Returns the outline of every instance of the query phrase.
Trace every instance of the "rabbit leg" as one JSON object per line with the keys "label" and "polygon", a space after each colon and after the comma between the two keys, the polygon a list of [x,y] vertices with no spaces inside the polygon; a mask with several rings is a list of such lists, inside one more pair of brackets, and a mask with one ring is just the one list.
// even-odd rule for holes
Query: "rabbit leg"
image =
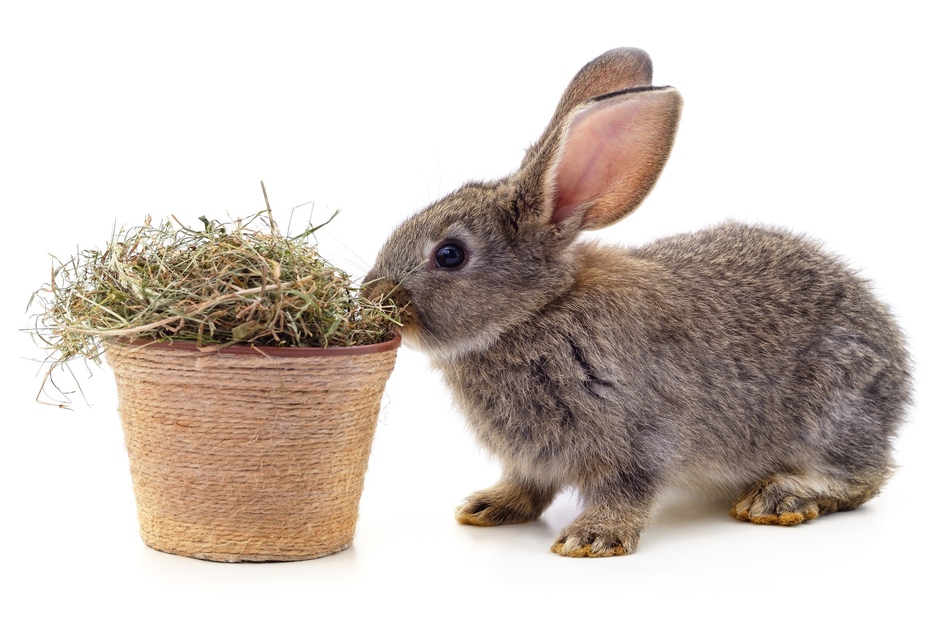
{"label": "rabbit leg", "polygon": [[550,504],[561,487],[549,484],[530,483],[511,477],[503,477],[495,486],[472,494],[456,511],[456,520],[463,524],[479,526],[493,526],[531,522],[537,519]]}
{"label": "rabbit leg", "polygon": [[794,526],[828,513],[853,509],[877,495],[883,478],[870,478],[866,480],[851,479],[843,481],[819,474],[804,474],[800,475],[781,473],[757,481],[735,500],[731,513],[734,518],[759,524]]}

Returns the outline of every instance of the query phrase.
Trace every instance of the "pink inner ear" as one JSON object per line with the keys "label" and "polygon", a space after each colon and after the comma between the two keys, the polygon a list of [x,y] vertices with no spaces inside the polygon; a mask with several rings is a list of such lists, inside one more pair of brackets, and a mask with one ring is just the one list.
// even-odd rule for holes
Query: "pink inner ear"
{"label": "pink inner ear", "polygon": [[581,227],[592,228],[605,226],[620,219],[636,207],[654,184],[668,155],[679,112],[679,95],[674,91],[653,91],[640,93],[592,105],[574,117],[566,131],[561,154],[554,173],[554,206],[551,222],[560,223],[582,210],[585,215]]}
{"label": "pink inner ear", "polygon": [[557,169],[555,210],[551,221],[558,224],[569,217],[583,204],[601,197],[609,190],[617,170],[623,168],[619,162],[623,158],[624,144],[630,142],[629,135],[623,134],[624,121],[617,117],[610,118],[598,116],[599,112],[583,114],[572,123],[568,133],[570,141],[566,144]]}

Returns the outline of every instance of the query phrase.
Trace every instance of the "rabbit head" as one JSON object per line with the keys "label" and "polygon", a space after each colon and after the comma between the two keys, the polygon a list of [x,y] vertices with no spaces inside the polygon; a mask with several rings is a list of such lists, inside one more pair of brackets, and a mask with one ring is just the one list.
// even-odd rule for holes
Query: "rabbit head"
{"label": "rabbit head", "polygon": [[526,321],[571,288],[576,274],[572,245],[581,231],[609,226],[634,210],[651,190],[670,154],[682,106],[680,94],[671,87],[651,87],[651,59],[639,49],[613,49],[586,65],[570,83],[540,139],[530,147],[516,173],[496,181],[468,184],[409,218],[391,234],[366,278],[366,296],[389,296],[406,307],[403,333],[408,343],[440,358],[453,357],[489,347],[503,331]]}

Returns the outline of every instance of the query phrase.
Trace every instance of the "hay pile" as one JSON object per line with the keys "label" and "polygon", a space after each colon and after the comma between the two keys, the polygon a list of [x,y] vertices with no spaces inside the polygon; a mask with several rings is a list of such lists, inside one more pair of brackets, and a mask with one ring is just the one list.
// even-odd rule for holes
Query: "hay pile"
{"label": "hay pile", "polygon": [[317,253],[315,233],[322,225],[309,228],[298,236],[286,237],[276,228],[270,207],[250,217],[224,223],[202,217],[202,229],[186,228],[173,217],[155,224],[148,217],[142,226],[119,229],[104,249],[80,251],[66,262],[55,260],[50,282],[34,294],[30,306],[39,306],[31,331],[38,344],[48,351],[52,369],[77,357],[98,361],[108,340],[146,337],[216,346],[233,345],[330,347],[375,344],[391,338],[394,325],[399,325],[399,309],[390,301],[373,302],[358,296],[359,288],[345,272],[329,264]]}

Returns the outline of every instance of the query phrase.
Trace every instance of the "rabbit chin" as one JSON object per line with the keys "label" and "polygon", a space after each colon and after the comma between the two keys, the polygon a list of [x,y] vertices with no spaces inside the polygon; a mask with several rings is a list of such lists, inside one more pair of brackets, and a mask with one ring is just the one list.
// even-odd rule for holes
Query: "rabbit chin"
{"label": "rabbit chin", "polygon": [[401,333],[408,347],[422,352],[439,362],[449,362],[471,354],[483,352],[491,347],[498,341],[501,332],[491,328],[472,333],[471,336],[450,341],[441,341],[424,332],[418,327],[412,327],[406,326]]}

